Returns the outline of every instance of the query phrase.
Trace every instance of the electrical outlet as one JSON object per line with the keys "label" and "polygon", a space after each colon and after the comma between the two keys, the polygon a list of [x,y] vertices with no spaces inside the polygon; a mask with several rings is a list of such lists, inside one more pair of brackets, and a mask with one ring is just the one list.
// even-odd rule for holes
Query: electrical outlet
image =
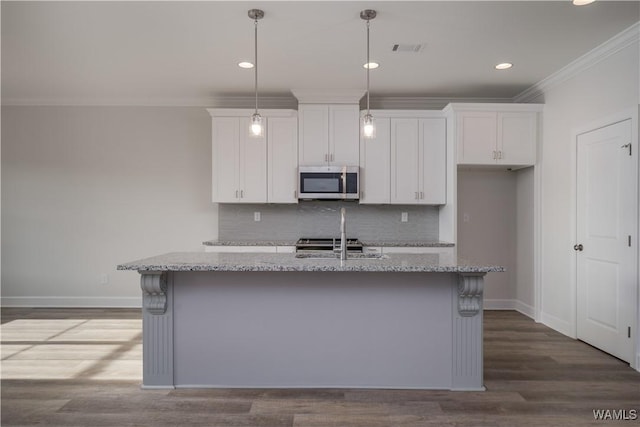
{"label": "electrical outlet", "polygon": [[109,279],[108,274],[104,273],[100,275],[100,284],[102,285],[106,285],[109,283]]}
{"label": "electrical outlet", "polygon": [[401,222],[408,222],[408,212],[402,212],[401,215]]}
{"label": "electrical outlet", "polygon": [[257,222],[261,221],[261,213],[259,212],[254,212],[254,221]]}
{"label": "electrical outlet", "polygon": [[469,223],[470,221],[470,215],[467,213],[463,213],[463,222],[465,223]]}

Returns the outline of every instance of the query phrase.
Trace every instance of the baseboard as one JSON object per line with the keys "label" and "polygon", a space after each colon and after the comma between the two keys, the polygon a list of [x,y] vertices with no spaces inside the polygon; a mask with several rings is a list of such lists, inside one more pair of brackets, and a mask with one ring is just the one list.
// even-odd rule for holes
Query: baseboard
{"label": "baseboard", "polygon": [[3,307],[36,307],[59,308],[139,308],[143,305],[141,297],[63,297],[51,296],[49,297],[4,297],[0,298],[0,305]]}
{"label": "baseboard", "polygon": [[576,338],[575,329],[574,325],[567,321],[561,319],[557,317],[544,312],[542,312],[541,315],[540,322],[545,325],[569,337],[574,339]]}
{"label": "baseboard", "polygon": [[637,371],[640,372],[640,353],[637,353],[636,356],[636,361],[635,366],[632,367]]}
{"label": "baseboard", "polygon": [[535,310],[533,306],[526,304],[521,301],[517,300],[515,300],[515,310],[528,317],[535,320]]}
{"label": "baseboard", "polygon": [[514,310],[516,301],[511,299],[485,299],[483,302],[483,308],[486,310]]}

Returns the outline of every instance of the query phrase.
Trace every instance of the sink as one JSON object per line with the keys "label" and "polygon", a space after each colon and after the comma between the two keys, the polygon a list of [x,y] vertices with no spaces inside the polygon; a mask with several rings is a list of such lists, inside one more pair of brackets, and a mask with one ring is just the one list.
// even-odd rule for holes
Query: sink
{"label": "sink", "polygon": [[[341,254],[328,251],[329,252],[301,253],[296,253],[295,256],[296,258],[307,259],[339,259]],[[347,259],[380,259],[389,258],[386,255],[378,253],[347,253]]]}

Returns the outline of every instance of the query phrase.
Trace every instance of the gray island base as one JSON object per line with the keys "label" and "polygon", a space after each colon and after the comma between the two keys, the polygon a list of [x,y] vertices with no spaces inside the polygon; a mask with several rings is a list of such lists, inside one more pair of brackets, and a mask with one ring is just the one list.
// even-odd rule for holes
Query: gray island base
{"label": "gray island base", "polygon": [[505,271],[500,267],[485,267],[441,262],[437,254],[393,254],[381,259],[296,259],[293,254],[265,254],[173,253],[120,265],[118,269],[140,271],[143,296],[143,388],[203,387],[300,388],[378,388],[483,390],[482,296],[484,275],[490,271]]}

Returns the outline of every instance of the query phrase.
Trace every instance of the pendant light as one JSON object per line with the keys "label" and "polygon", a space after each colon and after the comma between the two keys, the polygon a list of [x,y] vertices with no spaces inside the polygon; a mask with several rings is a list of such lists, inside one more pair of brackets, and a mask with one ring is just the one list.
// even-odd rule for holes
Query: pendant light
{"label": "pendant light", "polygon": [[252,9],[248,11],[248,15],[254,22],[254,65],[255,87],[255,110],[251,117],[250,130],[250,136],[259,137],[263,136],[263,130],[264,128],[261,115],[258,112],[258,37],[257,33],[258,25],[258,21],[264,17],[264,12],[259,9]]}
{"label": "pendant light", "polygon": [[375,138],[375,126],[373,117],[370,113],[370,79],[369,75],[371,66],[370,57],[370,40],[369,33],[370,21],[376,17],[377,13],[375,10],[367,9],[360,12],[361,19],[366,20],[367,48],[367,56],[365,65],[367,78],[367,86],[366,90],[367,100],[367,112],[363,119],[363,126],[362,133],[365,138]]}

